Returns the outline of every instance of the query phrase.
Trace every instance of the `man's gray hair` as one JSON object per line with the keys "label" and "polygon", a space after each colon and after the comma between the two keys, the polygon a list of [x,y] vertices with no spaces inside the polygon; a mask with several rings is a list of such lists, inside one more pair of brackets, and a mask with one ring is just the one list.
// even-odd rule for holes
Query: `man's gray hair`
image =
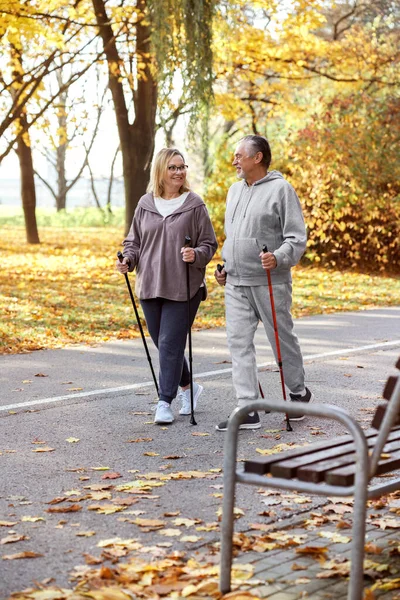
{"label": "man's gray hair", "polygon": [[253,157],[257,152],[261,152],[263,156],[262,163],[268,170],[271,163],[272,156],[270,146],[268,140],[264,136],[256,135],[247,135],[240,140],[241,144],[243,142],[250,147],[253,153]]}

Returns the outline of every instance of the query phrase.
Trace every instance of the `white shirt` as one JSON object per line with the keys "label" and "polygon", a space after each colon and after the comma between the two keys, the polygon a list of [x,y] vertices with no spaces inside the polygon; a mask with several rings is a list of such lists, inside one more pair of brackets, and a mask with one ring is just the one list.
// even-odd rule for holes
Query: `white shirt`
{"label": "white shirt", "polygon": [[160,197],[154,197],[155,205],[158,211],[164,218],[168,216],[181,206],[184,202],[189,194],[189,192],[185,192],[179,196],[179,197],[167,200]]}

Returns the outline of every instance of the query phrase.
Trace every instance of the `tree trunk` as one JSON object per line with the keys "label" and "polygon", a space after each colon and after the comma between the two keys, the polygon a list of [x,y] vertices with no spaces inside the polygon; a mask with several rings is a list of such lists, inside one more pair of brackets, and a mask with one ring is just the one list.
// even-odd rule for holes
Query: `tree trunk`
{"label": "tree trunk", "polygon": [[[60,100],[56,107],[57,108],[58,130],[58,142],[56,150],[57,193],[56,200],[56,204],[57,212],[66,208],[67,187],[66,168],[66,156],[68,140],[67,137],[67,123],[66,104],[68,91],[65,91],[60,94]],[[58,71],[57,76],[58,83],[61,89],[63,84],[62,77],[62,73]]]}
{"label": "tree trunk", "polygon": [[[31,148],[29,142],[29,133],[27,132],[18,138],[17,147],[17,152],[19,160],[21,177],[21,195],[25,221],[27,242],[34,244],[40,243],[35,212],[36,208],[36,196],[33,164]],[[25,114],[20,119],[21,126],[24,126],[23,121],[27,119]]]}
{"label": "tree trunk", "polygon": [[[17,139],[17,154],[19,159],[21,179],[21,195],[25,221],[26,233],[26,238],[28,243],[36,244],[40,243],[36,218],[36,195],[32,154],[28,126],[26,107],[25,105],[21,110],[19,118],[17,122],[20,129],[26,132],[19,135]],[[13,71],[13,75],[18,83],[21,83],[23,71],[22,58],[20,51],[11,45],[11,56],[16,59],[19,68]],[[14,89],[11,94],[16,94]]]}
{"label": "tree trunk", "polygon": [[64,210],[66,207],[67,185],[66,172],[66,145],[67,144],[63,143],[56,148],[56,161],[57,183],[56,208],[58,211]]}
{"label": "tree trunk", "polygon": [[[119,136],[122,155],[126,210],[125,215],[125,233],[129,230],[135,209],[141,196],[145,193],[149,179],[151,161],[153,156],[155,137],[155,120],[157,104],[157,86],[150,69],[150,29],[146,23],[147,15],[136,24],[136,54],[147,65],[137,77],[137,88],[133,92],[133,96],[135,111],[135,119],[133,124],[129,124],[129,116],[121,78],[120,66],[122,62],[117,49],[114,36],[106,10],[104,0],[92,0],[93,5],[109,68],[109,86],[112,94]],[[138,0],[137,6],[139,14],[146,13],[146,0]]]}

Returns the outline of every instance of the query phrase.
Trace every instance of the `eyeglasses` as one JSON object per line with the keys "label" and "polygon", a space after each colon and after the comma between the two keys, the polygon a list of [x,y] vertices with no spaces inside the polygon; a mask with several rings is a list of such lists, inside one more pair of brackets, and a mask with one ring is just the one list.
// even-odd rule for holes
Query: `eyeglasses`
{"label": "eyeglasses", "polygon": [[184,165],[178,166],[174,165],[170,165],[169,167],[168,165],[168,171],[172,173],[181,172],[185,171],[188,169],[188,165]]}

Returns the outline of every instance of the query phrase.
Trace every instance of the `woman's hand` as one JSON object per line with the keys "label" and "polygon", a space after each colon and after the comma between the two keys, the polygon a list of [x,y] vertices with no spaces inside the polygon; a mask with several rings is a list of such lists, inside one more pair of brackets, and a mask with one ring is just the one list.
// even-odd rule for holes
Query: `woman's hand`
{"label": "woman's hand", "polygon": [[182,258],[184,262],[189,263],[194,263],[196,258],[195,252],[193,248],[187,247],[182,247],[181,250]]}
{"label": "woman's hand", "polygon": [[129,270],[129,259],[126,257],[124,257],[122,262],[121,263],[118,259],[116,262],[116,270],[122,274],[126,274]]}

